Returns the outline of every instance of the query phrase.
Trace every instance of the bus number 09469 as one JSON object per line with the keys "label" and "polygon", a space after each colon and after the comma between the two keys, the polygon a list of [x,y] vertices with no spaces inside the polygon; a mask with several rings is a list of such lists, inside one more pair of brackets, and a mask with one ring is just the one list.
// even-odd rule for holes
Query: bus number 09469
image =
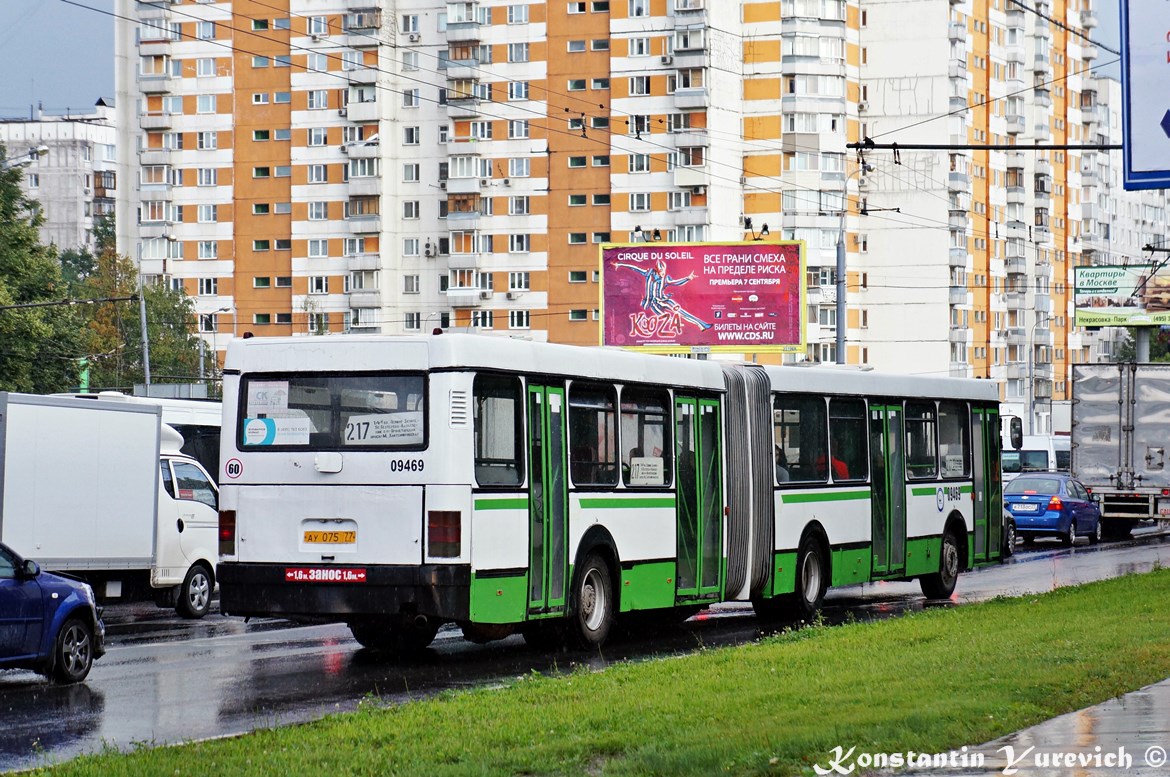
{"label": "bus number 09469", "polygon": [[424,461],[421,459],[395,459],[390,461],[390,471],[395,472],[421,472],[424,468]]}

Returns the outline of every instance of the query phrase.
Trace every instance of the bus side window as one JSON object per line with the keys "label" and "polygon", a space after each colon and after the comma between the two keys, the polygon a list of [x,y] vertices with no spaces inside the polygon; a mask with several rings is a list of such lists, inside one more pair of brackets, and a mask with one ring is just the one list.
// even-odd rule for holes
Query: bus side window
{"label": "bus side window", "polygon": [[621,395],[621,447],[625,452],[621,467],[623,483],[628,487],[665,487],[671,480],[671,444],[673,436],[668,427],[671,405],[669,395],[663,390],[623,387]]}
{"label": "bus side window", "polygon": [[788,482],[823,482],[828,478],[826,405],[823,396],[805,395],[775,394],[773,409],[773,431],[775,444],[783,448],[787,462]]}
{"label": "bus side window", "polygon": [[522,483],[524,475],[522,464],[523,407],[520,379],[512,377],[477,375],[474,381],[474,466],[476,481],[483,486],[517,486]]}
{"label": "bus side window", "polygon": [[905,424],[906,442],[907,469],[909,478],[934,478],[937,474],[937,458],[936,409],[934,403],[930,401],[906,402],[906,420]]}
{"label": "bus side window", "polygon": [[848,480],[865,480],[868,476],[868,460],[867,447],[868,439],[866,406],[864,400],[859,399],[833,398],[830,402],[830,449],[833,479],[837,481]]}

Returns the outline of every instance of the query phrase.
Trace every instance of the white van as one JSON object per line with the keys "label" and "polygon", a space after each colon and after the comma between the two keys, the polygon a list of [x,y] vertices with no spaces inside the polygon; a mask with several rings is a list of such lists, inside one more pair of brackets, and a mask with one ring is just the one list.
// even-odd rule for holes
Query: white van
{"label": "white van", "polygon": [[1069,438],[1046,435],[1025,435],[1020,449],[1016,450],[1005,445],[1001,455],[1001,466],[1004,483],[1009,482],[1017,475],[1023,472],[1050,471],[1069,471],[1070,449]]}

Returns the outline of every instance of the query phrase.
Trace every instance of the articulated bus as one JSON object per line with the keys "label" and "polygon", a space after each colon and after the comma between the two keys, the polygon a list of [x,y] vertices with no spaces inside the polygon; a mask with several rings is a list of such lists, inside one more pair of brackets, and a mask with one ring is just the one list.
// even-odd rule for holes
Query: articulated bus
{"label": "articulated bus", "polygon": [[585,647],[603,643],[616,617],[681,618],[718,601],[750,601],[762,617],[809,616],[818,609],[828,587],[878,580],[918,580],[928,598],[949,598],[961,570],[996,561],[1003,554],[998,389],[989,381],[883,375],[853,368],[763,367],[522,341],[483,335],[439,334],[428,336],[340,336],[235,340],[230,344],[224,375],[219,578],[223,613],[346,623],[361,645],[410,650],[429,644],[441,623],[458,623],[469,640],[486,641],[519,632],[536,645],[570,636]]}

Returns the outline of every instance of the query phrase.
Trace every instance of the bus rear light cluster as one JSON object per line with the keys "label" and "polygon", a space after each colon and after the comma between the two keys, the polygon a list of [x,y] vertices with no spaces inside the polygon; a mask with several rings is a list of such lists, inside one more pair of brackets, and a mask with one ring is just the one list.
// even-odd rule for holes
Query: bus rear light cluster
{"label": "bus rear light cluster", "polygon": [[236,529],[236,511],[232,510],[219,510],[219,517],[218,535],[219,539],[218,547],[220,556],[230,555],[234,555],[235,551]]}
{"label": "bus rear light cluster", "polygon": [[433,557],[443,557],[452,558],[461,556],[461,513],[457,511],[438,511],[432,510],[427,513],[427,541],[429,555]]}

